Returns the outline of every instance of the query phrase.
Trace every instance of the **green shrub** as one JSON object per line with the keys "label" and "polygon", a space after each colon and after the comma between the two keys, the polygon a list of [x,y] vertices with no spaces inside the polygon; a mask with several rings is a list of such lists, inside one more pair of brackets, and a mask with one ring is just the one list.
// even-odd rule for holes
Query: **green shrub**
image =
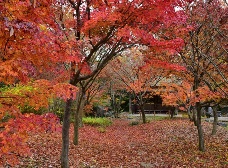
{"label": "green shrub", "polygon": [[44,107],[42,107],[37,110],[33,107],[28,105],[24,105],[24,106],[19,107],[22,114],[28,113],[32,113],[38,115],[40,115],[48,112],[48,109]]}
{"label": "green shrub", "polygon": [[0,123],[2,123],[7,122],[9,119],[14,118],[9,114],[8,113],[6,114],[5,115],[0,121]]}
{"label": "green shrub", "polygon": [[132,121],[130,124],[132,126],[140,124],[139,123],[139,121]]}
{"label": "green shrub", "polygon": [[168,120],[170,119],[170,117],[164,116],[157,116],[153,117],[155,116],[149,116],[151,117],[147,117],[147,122],[155,121]]}
{"label": "green shrub", "polygon": [[84,119],[82,120],[84,124],[93,126],[97,126],[106,127],[112,124],[112,121],[110,119],[106,118],[99,118],[85,117],[86,118],[82,118]]}
{"label": "green shrub", "polygon": [[57,115],[61,122],[62,120],[63,122],[64,111],[63,111],[59,109],[53,112],[55,113],[53,114]]}
{"label": "green shrub", "polygon": [[[61,122],[62,121],[63,121],[64,112],[65,108],[65,104],[64,100],[63,100],[59,98],[52,98],[54,99],[50,99],[49,104],[49,111],[52,112],[57,115]],[[71,121],[72,119],[73,117],[71,117]],[[73,112],[72,115],[73,116]]]}

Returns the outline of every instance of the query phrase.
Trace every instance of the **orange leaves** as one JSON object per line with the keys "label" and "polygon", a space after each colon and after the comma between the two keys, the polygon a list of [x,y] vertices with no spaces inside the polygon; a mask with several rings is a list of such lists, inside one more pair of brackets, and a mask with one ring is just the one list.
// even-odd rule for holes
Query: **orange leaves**
{"label": "orange leaves", "polygon": [[0,163],[7,163],[13,166],[14,165],[18,163],[18,156],[27,156],[31,154],[28,145],[27,146],[28,137],[35,133],[47,132],[60,131],[60,125],[59,120],[55,115],[51,113],[48,113],[41,116],[32,114],[21,115],[17,118],[15,119],[11,118],[8,122],[4,124],[3,130],[1,130],[0,135],[0,157],[1,155]]}
{"label": "orange leaves", "polygon": [[82,30],[84,32],[87,34],[89,33],[89,31],[92,33],[93,37],[104,35],[108,32],[110,27],[114,25],[115,17],[115,15],[110,15],[110,11],[108,10],[106,11],[102,11],[96,12],[92,15],[92,19],[85,22],[85,25]]}
{"label": "orange leaves", "polygon": [[70,98],[75,99],[77,90],[77,87],[74,86],[67,83],[60,83],[54,84],[47,80],[36,80],[32,85],[35,89],[35,93],[39,95],[39,97],[42,97],[42,94],[45,102],[48,103],[48,99],[52,98],[53,97],[57,97],[61,98],[65,100],[70,99]]}
{"label": "orange leaves", "polygon": [[164,82],[161,84],[161,88],[159,90],[161,95],[163,99],[163,103],[167,105],[174,105],[183,104],[188,105],[188,101],[193,99],[193,94],[191,86],[188,82],[184,81],[181,83],[172,83]]}
{"label": "orange leaves", "polygon": [[216,102],[220,102],[221,99],[226,97],[225,96],[225,95],[223,96],[221,92],[217,91],[211,91],[210,88],[206,87],[208,86],[202,86],[204,87],[200,87],[196,90],[197,96],[198,101],[203,102],[207,102],[212,101],[212,100]]}
{"label": "orange leaves", "polygon": [[[56,60],[63,62],[59,55],[64,52],[59,53],[58,58],[54,58],[59,50],[60,46],[58,46],[58,40],[62,40],[61,32],[57,31],[54,21],[53,1],[49,0],[40,0],[38,4],[35,0],[34,0],[32,4],[29,0],[27,1],[13,0],[9,2],[4,2],[3,10],[1,10],[1,14],[2,18],[0,22],[0,40],[0,62],[1,66],[0,71],[0,77],[1,81],[8,83],[13,83],[17,80],[24,82],[28,82],[28,78],[31,77],[31,67],[34,69],[41,70],[39,69],[45,70],[51,65],[57,62]],[[53,32],[49,31],[52,30]]]}
{"label": "orange leaves", "polygon": [[66,100],[71,98],[74,99],[76,98],[77,87],[74,86],[66,83],[61,83],[54,85],[53,90],[53,91],[56,96],[57,97],[61,98],[66,101]]}
{"label": "orange leaves", "polygon": [[129,83],[129,88],[127,88],[130,92],[133,91],[134,91],[134,93],[138,94],[142,92],[144,93],[145,92],[149,92],[151,90],[150,85],[150,81],[144,80],[146,81],[142,80],[139,79],[133,82]]}
{"label": "orange leaves", "polygon": [[[90,167],[151,167],[200,167],[226,167],[228,148],[226,140],[227,138],[227,131],[220,127],[219,127],[217,136],[211,136],[211,125],[208,123],[203,123],[205,134],[205,140],[207,144],[207,149],[205,153],[199,152],[195,143],[197,139],[197,131],[192,122],[191,122],[186,119],[176,119],[171,120],[153,121],[149,123],[130,126],[131,120],[122,119],[114,120],[112,125],[106,128],[106,132],[102,133],[95,127],[87,126],[80,128],[79,132],[79,146],[70,145],[69,153],[70,162],[70,166],[74,168],[85,166]],[[59,155],[61,148],[61,133],[57,134],[38,134],[29,138],[29,144],[33,157],[29,158],[34,162],[26,162],[26,157],[19,157],[20,161],[24,161],[23,165],[17,165],[20,167],[29,167],[28,165],[35,167],[38,162],[40,167],[60,167]],[[73,135],[73,127],[71,127],[70,134]]]}
{"label": "orange leaves", "polygon": [[60,83],[54,84],[47,80],[37,80],[37,81],[32,82],[27,85],[18,85],[15,87],[4,89],[6,90],[1,93],[2,98],[0,98],[0,120],[4,117],[6,113],[15,117],[19,115],[20,114],[20,110],[19,109],[25,106],[29,106],[35,108],[33,109],[37,110],[41,108],[48,108],[50,100],[57,97],[62,99],[66,101],[66,100],[71,98],[75,100],[77,89],[76,87],[66,83]]}
{"label": "orange leaves", "polygon": [[53,1],[47,0],[40,0],[39,3],[36,3],[36,0],[32,1],[34,2],[32,4],[31,1],[28,0],[24,1],[17,0],[13,0],[9,2],[5,2],[5,10],[9,12],[10,13],[9,18],[11,20],[17,19],[20,20],[36,23],[39,22],[46,21],[49,19],[49,24],[51,20],[46,16],[52,17],[50,12],[54,9],[51,8],[52,2]]}

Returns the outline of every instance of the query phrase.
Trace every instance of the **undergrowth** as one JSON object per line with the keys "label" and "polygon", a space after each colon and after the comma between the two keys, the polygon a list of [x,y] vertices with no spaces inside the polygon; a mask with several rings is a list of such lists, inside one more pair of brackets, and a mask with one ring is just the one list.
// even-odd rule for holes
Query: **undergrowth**
{"label": "undergrowth", "polygon": [[106,118],[99,118],[85,117],[86,118],[82,118],[84,119],[82,120],[84,124],[93,126],[97,126],[106,127],[111,125],[112,123],[112,121],[110,119]]}

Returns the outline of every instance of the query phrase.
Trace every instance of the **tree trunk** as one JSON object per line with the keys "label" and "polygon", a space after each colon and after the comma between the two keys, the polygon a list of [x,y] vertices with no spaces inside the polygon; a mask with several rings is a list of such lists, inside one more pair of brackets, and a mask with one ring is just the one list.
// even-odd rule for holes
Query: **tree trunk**
{"label": "tree trunk", "polygon": [[129,97],[129,113],[132,114],[132,103],[131,94]]}
{"label": "tree trunk", "polygon": [[121,112],[121,107],[122,95],[121,94],[117,96],[119,96],[119,99],[117,99],[118,101],[117,100],[116,104],[117,108],[116,106],[117,111],[116,118],[119,118],[120,110]]}
{"label": "tree trunk", "polygon": [[75,112],[74,121],[74,134],[73,143],[74,145],[78,145],[79,131],[79,120],[78,111]]}
{"label": "tree trunk", "polygon": [[198,124],[198,116],[197,107],[193,107],[193,111],[192,109],[193,113],[193,121],[195,126],[199,125]]}
{"label": "tree trunk", "polygon": [[141,110],[143,123],[146,123],[146,118],[144,108],[143,106]]}
{"label": "tree trunk", "polygon": [[69,148],[69,136],[70,120],[70,115],[72,103],[72,101],[74,100],[70,99],[69,100],[68,99],[66,103],[65,112],[63,117],[62,134],[62,143],[61,160],[61,168],[69,168],[69,162],[68,158]]}
{"label": "tree trunk", "polygon": [[214,120],[213,123],[212,135],[215,135],[217,131],[218,115],[217,113],[217,109],[216,105],[213,109]]}
{"label": "tree trunk", "polygon": [[173,119],[174,115],[174,111],[172,110],[169,111],[170,115],[170,118]]}
{"label": "tree trunk", "polygon": [[193,106],[190,106],[187,111],[188,111],[188,116],[190,121],[193,121],[193,115],[191,113],[191,107]]}
{"label": "tree trunk", "polygon": [[85,114],[84,113],[85,102],[85,98],[83,95],[81,103],[79,107],[78,117],[79,121],[79,127],[83,127],[83,123],[82,118],[83,118]]}
{"label": "tree trunk", "polygon": [[198,134],[199,146],[199,150],[203,152],[205,151],[204,143],[203,128],[202,130],[201,119],[201,107],[199,102],[196,103],[197,117],[197,126]]}
{"label": "tree trunk", "polygon": [[143,99],[141,93],[140,93],[138,101],[138,103],[140,107],[139,107],[142,115],[142,119],[143,123],[146,123],[146,118],[145,114],[144,107]]}
{"label": "tree trunk", "polygon": [[76,103],[76,108],[74,116],[74,134],[73,143],[74,145],[78,145],[79,131],[79,127],[82,127],[83,126],[82,119],[83,115],[83,111],[85,99],[83,89],[79,89],[81,90],[79,91]]}

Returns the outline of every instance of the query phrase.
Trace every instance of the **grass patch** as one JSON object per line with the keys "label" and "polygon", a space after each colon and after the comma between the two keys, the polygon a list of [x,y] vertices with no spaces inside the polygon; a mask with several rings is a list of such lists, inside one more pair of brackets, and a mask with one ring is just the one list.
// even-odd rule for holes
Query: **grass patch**
{"label": "grass patch", "polygon": [[95,126],[106,127],[111,125],[112,123],[112,121],[110,119],[106,118],[98,118],[86,117],[82,119],[83,123],[87,125]]}
{"label": "grass patch", "polygon": [[157,121],[166,120],[170,120],[171,118],[167,116],[148,116],[147,115],[146,120],[150,122],[151,121]]}

